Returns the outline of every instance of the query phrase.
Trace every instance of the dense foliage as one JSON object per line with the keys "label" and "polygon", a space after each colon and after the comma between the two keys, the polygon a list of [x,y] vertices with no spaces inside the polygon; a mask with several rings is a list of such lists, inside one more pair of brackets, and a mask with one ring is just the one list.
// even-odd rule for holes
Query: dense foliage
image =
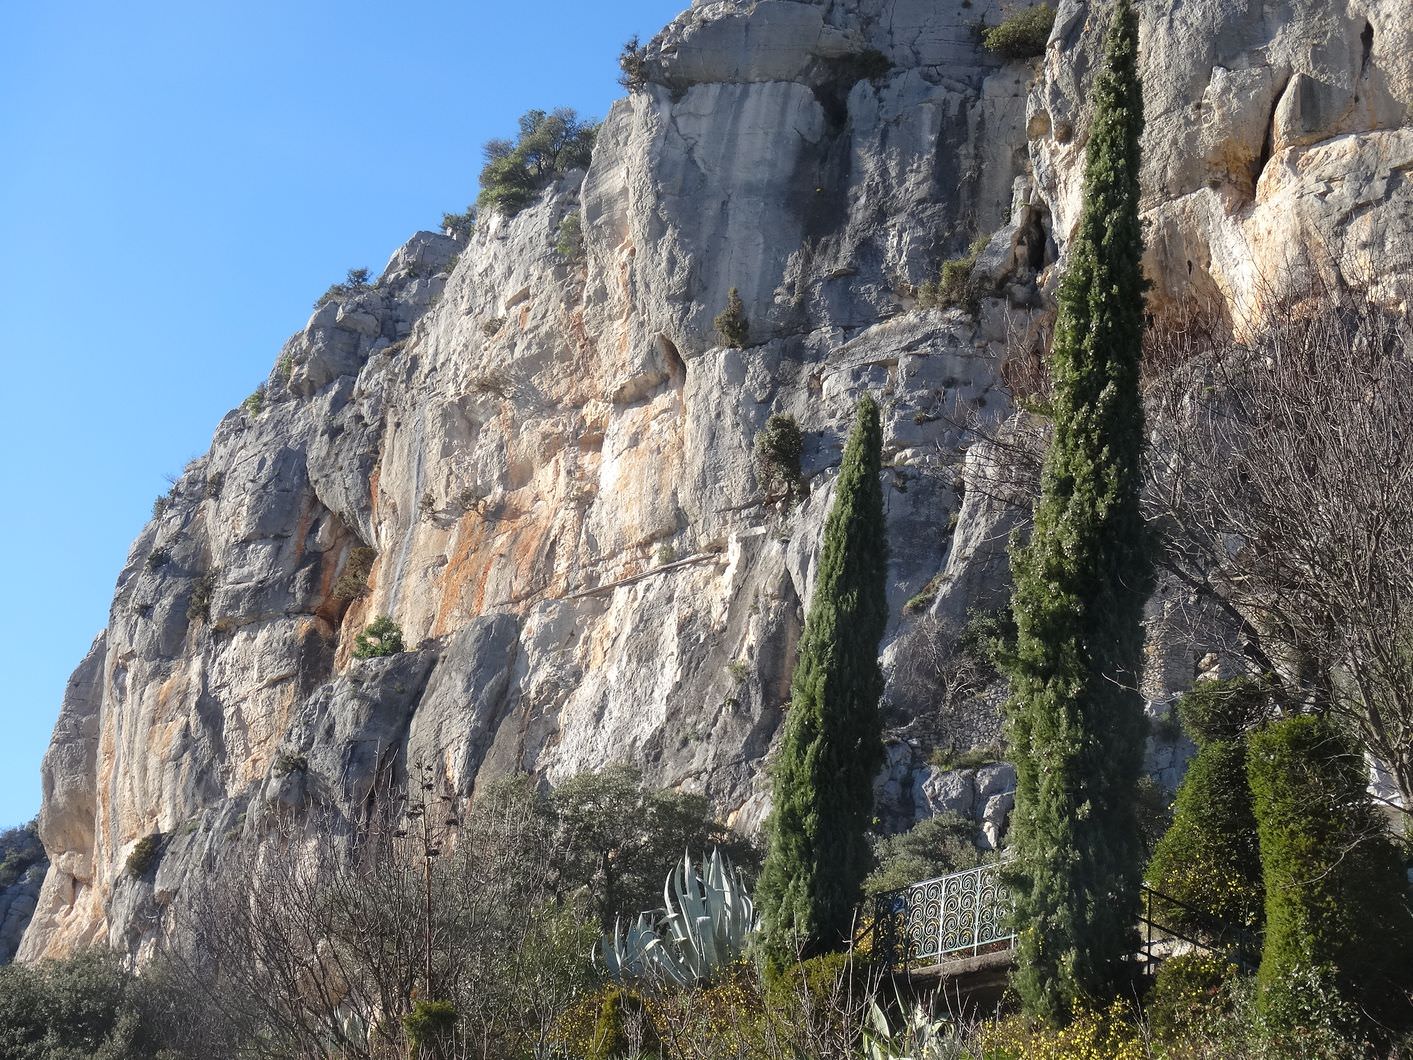
{"label": "dense foliage", "polygon": [[1156,912],[1164,923],[1187,933],[1208,936],[1221,930],[1201,914],[1205,912],[1241,928],[1256,928],[1262,920],[1264,897],[1259,843],[1247,771],[1246,729],[1251,720],[1265,712],[1265,692],[1258,683],[1241,680],[1233,682],[1207,682],[1200,684],[1178,704],[1184,726],[1199,748],[1178,791],[1171,825],[1156,846],[1147,871],[1149,886],[1182,904],[1160,903]]}
{"label": "dense foliage", "polygon": [[800,428],[793,416],[782,414],[770,415],[765,425],[755,438],[754,451],[760,479],[768,494],[783,494],[794,498],[805,490],[801,468],[803,444]]}
{"label": "dense foliage", "polygon": [[740,349],[745,347],[749,338],[749,323],[745,314],[744,305],[737,288],[733,287],[728,293],[727,304],[719,314],[714,318],[713,325],[722,342],[727,346]]}
{"label": "dense foliage", "polygon": [[866,396],[860,403],[844,453],[820,553],[816,585],[800,643],[789,710],[773,777],[773,814],[767,827],[768,847],[758,895],[771,961],[780,965],[801,951],[807,955],[838,948],[849,937],[854,913],[871,860],[866,834],[873,812],[873,779],[883,760],[882,726],[877,706],[884,687],[877,652],[887,621],[885,586],[887,548],[880,477],[882,439],[878,405]]}
{"label": "dense foliage", "polygon": [[352,652],[354,658],[365,659],[395,655],[405,650],[401,628],[390,616],[382,615],[377,617],[362,631],[356,635]]}
{"label": "dense foliage", "polygon": [[865,894],[873,895],[906,887],[914,883],[972,867],[979,863],[980,855],[974,841],[977,830],[977,823],[953,813],[945,813],[918,821],[911,829],[896,835],[873,839],[876,867],[864,881]]}
{"label": "dense foliage", "polygon": [[1037,57],[1043,53],[1056,17],[1056,9],[1048,3],[1040,3],[1019,10],[1011,14],[1000,23],[983,31],[983,44],[989,50],[1009,60],[1023,60]]}
{"label": "dense foliage", "polygon": [[1146,726],[1137,683],[1142,647],[1141,616],[1151,579],[1138,500],[1144,419],[1138,389],[1143,317],[1142,237],[1139,216],[1139,139],[1144,121],[1137,65],[1137,19],[1130,0],[1118,0],[1106,40],[1104,65],[1094,84],[1094,118],[1086,157],[1083,214],[1069,248],[1070,266],[1062,282],[1053,351],[1053,436],[1045,459],[1030,543],[1013,552],[1013,608],[1018,634],[1011,669],[1010,736],[1019,779],[1012,832],[1019,892],[1016,917],[1021,929],[1015,986],[1030,1013],[1061,1020],[1084,999],[1101,1001],[1116,995],[1133,942],[1143,852],[1135,808]]}
{"label": "dense foliage", "polygon": [[532,109],[519,118],[519,133],[516,140],[498,139],[489,141],[484,148],[485,163],[480,176],[481,189],[477,202],[477,208],[513,216],[531,203],[538,192],[571,169],[586,168],[590,162],[599,127],[597,123],[582,119],[570,108],[561,108],[550,112]]}
{"label": "dense foliage", "polygon": [[156,979],[139,980],[126,973],[117,957],[95,952],[35,965],[11,965],[0,967],[0,1056],[10,1060],[146,1060],[157,1056],[164,1040],[164,1007]]}
{"label": "dense foliage", "polygon": [[[1260,1009],[1274,1025],[1289,1029],[1317,1020],[1321,1014],[1311,1008],[1326,994],[1338,997],[1385,1025],[1408,1025],[1408,989],[1413,986],[1413,934],[1404,869],[1382,819],[1367,795],[1363,757],[1328,719],[1307,715],[1280,720],[1252,736],[1248,767],[1260,840],[1265,890],[1266,935],[1258,977]],[[1308,988],[1312,979],[1324,987],[1319,992]]]}
{"label": "dense foliage", "polygon": [[38,835],[37,821],[32,821],[25,825],[0,831],[0,890],[10,887],[21,879],[34,865],[47,865],[47,857]]}
{"label": "dense foliage", "polygon": [[645,788],[640,772],[630,767],[618,766],[582,774],[553,790],[544,809],[559,843],[549,864],[565,892],[579,892],[589,918],[607,930],[618,916],[629,917],[661,905],[664,881],[687,851],[705,853],[716,847],[749,877],[755,877],[760,857],[751,844],[714,819],[708,800],[704,796],[666,789]]}

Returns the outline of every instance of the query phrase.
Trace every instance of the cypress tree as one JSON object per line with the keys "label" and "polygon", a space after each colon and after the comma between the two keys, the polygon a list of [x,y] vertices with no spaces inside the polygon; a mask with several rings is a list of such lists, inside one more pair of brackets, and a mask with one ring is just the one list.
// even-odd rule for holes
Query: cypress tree
{"label": "cypress tree", "polygon": [[841,948],[849,937],[853,916],[871,860],[866,835],[873,813],[873,780],[883,761],[882,728],[878,707],[883,685],[877,650],[887,621],[885,587],[887,552],[880,474],[881,436],[878,405],[866,396],[859,404],[843,457],[834,501],[825,526],[815,589],[800,644],[782,745],[773,773],[773,813],[768,826],[768,849],[757,891],[766,929],[766,956],[778,968],[794,958]]}
{"label": "cypress tree", "polygon": [[1247,764],[1258,828],[1265,889],[1266,930],[1257,980],[1258,1008],[1271,1032],[1292,1032],[1320,1021],[1342,1023],[1350,1035],[1372,1032],[1377,1036],[1410,1024],[1409,990],[1413,983],[1413,923],[1408,904],[1406,874],[1383,817],[1368,796],[1365,759],[1327,718],[1307,715],[1284,718],[1251,737]]}
{"label": "cypress tree", "polygon": [[[1163,923],[1200,937],[1216,927],[1192,908],[1216,916],[1230,925],[1257,928],[1263,919],[1262,867],[1252,795],[1247,776],[1247,731],[1268,713],[1269,690],[1261,682],[1243,678],[1227,681],[1206,681],[1195,686],[1177,706],[1185,728],[1199,748],[1177,792],[1172,823],[1156,846],[1146,872],[1152,888],[1184,905],[1158,902],[1154,910]],[[1230,941],[1220,934],[1215,941]]]}
{"label": "cypress tree", "polygon": [[1138,386],[1143,318],[1142,238],[1138,210],[1142,99],[1137,66],[1137,21],[1131,0],[1117,0],[1093,94],[1094,116],[1085,166],[1083,215],[1071,243],[1069,269],[1062,283],[1052,356],[1054,432],[1044,464],[1030,543],[1013,551],[1013,607],[1018,635],[1011,670],[1010,735],[1018,776],[1013,832],[1019,938],[1015,985],[1029,1013],[1061,1022],[1079,1005],[1116,996],[1135,941],[1143,851],[1135,808],[1147,724],[1136,682],[1142,655],[1141,617],[1152,579],[1139,507],[1143,419]]}

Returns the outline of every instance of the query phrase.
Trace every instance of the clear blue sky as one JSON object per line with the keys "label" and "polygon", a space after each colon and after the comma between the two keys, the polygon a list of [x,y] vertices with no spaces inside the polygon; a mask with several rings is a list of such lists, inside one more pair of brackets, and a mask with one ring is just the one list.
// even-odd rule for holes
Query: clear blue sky
{"label": "clear blue sky", "polygon": [[39,767],[67,678],[104,624],[116,576],[165,479],[206,448],[216,423],[265,376],[285,338],[304,324],[314,299],[351,266],[379,269],[404,238],[473,200],[483,141],[512,133],[522,110],[566,105],[599,117],[622,91],[616,84],[618,47],[635,31],[646,39],[688,4],[686,0],[371,3],[360,0],[217,0],[125,3],[57,1],[7,4],[0,42],[0,310],[5,401],[0,413],[0,570],[0,827],[27,819],[39,809]]}

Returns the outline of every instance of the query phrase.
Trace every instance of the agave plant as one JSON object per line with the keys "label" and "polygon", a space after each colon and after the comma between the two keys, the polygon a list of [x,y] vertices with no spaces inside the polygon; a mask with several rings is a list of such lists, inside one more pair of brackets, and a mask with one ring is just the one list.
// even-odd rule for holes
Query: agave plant
{"label": "agave plant", "polygon": [[611,934],[604,937],[594,952],[610,977],[620,981],[650,979],[659,983],[686,986],[707,980],[740,957],[758,925],[752,901],[743,882],[727,857],[715,849],[695,866],[688,852],[667,878],[664,888],[664,908],[640,914],[633,923],[621,929],[617,921]]}
{"label": "agave plant", "polygon": [[949,1033],[950,1027],[947,1021],[935,1019],[921,1006],[906,1006],[899,996],[899,1007],[904,1013],[901,1024],[893,1026],[876,1000],[870,1002],[869,1025],[864,1028],[862,1039],[862,1057],[866,1060],[959,1060],[966,1055],[961,1042]]}

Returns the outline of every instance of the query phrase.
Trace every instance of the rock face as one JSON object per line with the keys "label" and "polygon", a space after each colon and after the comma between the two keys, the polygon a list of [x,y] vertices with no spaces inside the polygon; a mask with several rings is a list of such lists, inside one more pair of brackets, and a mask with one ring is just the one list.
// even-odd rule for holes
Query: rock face
{"label": "rock face", "polygon": [[[612,107],[587,172],[568,174],[516,217],[484,216],[469,241],[420,232],[395,254],[377,283],[329,300],[286,345],[260,395],[222,420],[209,453],[191,464],[134,545],[117,587],[109,625],[71,681],[45,765],[41,835],[53,861],[20,955],[32,959],[103,941],[144,955],[194,878],[236,866],[258,846],[270,813],[361,806],[379,775],[434,761],[463,789],[520,770],[554,782],[587,768],[632,761],[654,782],[705,792],[736,825],[757,828],[767,809],[762,765],[778,728],[851,405],[867,391],[884,403],[892,624],[884,647],[894,739],[879,787],[885,817],[899,825],[948,801],[943,780],[926,773],[929,695],[896,675],[921,638],[955,637],[969,614],[1005,600],[1005,536],[1016,515],[972,484],[985,464],[973,430],[1009,416],[1001,365],[1042,326],[1064,238],[1077,219],[1086,99],[1106,9],[1065,0],[1044,58],[1005,65],[979,48],[974,23],[1003,17],[996,0],[697,3],[647,47],[646,85]],[[1405,306],[1413,279],[1408,183],[1413,15],[1404,0],[1150,3],[1143,5],[1152,269],[1161,299],[1210,294],[1236,317],[1250,310],[1261,270],[1374,260],[1376,289]],[[808,497],[796,507],[765,497],[752,460],[753,435],[776,412],[793,414],[803,429]],[[978,313],[915,309],[912,291],[981,234],[990,238],[976,271],[992,288]],[[999,842],[1008,805],[1004,766],[956,781],[989,844]],[[380,613],[400,623],[409,651],[387,659],[352,659],[353,636]],[[1149,692],[1160,706],[1192,679],[1195,657],[1158,644]],[[710,324],[736,287],[751,325],[746,349],[722,348]],[[559,222],[577,210],[586,242],[582,261],[556,251]],[[130,850],[157,834],[161,860],[139,879],[124,871]]]}

